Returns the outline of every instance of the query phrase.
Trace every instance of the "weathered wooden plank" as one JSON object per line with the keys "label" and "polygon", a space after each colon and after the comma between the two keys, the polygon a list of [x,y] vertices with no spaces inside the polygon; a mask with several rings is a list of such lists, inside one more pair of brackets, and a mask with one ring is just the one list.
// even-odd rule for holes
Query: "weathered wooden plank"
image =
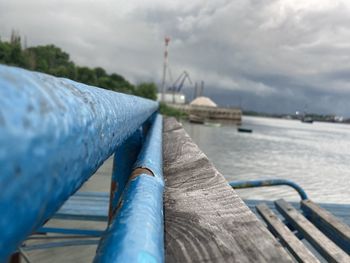
{"label": "weathered wooden plank", "polygon": [[334,243],[329,239],[318,229],[309,221],[302,215],[293,207],[284,200],[280,199],[275,202],[277,208],[281,213],[288,221],[295,228],[302,233],[307,240],[314,246],[317,251],[330,262],[350,262],[350,257]]}
{"label": "weathered wooden plank", "polygon": [[[305,200],[301,202],[301,207],[303,211],[307,214],[310,221],[320,229],[324,233],[346,252],[350,255],[350,227],[341,221],[329,212],[316,204],[310,200]],[[347,212],[350,214],[350,211]]]}
{"label": "weathered wooden plank", "polygon": [[[350,225],[350,204],[345,204],[323,203],[317,203],[321,208],[326,210],[330,212],[333,215],[338,218],[343,222],[348,225]],[[253,211],[255,211],[255,207],[262,202],[260,201],[262,200],[244,199],[243,200],[248,207]],[[274,201],[264,201],[264,203],[268,205],[268,206],[274,213],[278,212],[275,206]],[[300,207],[300,202],[287,202],[289,203],[298,210]]]}
{"label": "weathered wooden plank", "polygon": [[54,218],[59,219],[82,220],[107,221],[108,216],[109,198],[108,193],[89,192],[87,193],[82,192],[78,192],[70,198],[66,202],[54,216]]}
{"label": "weathered wooden plank", "polygon": [[166,262],[292,262],[288,254],[237,195],[224,178],[187,134],[179,123],[174,119],[167,117],[164,121],[163,140],[163,157],[165,185],[164,204],[165,226],[165,256]]}
{"label": "weathered wooden plank", "polygon": [[[99,207],[105,211],[100,214],[105,219],[102,221],[87,221],[83,215],[78,215],[79,211],[72,211],[71,216],[75,219],[85,219],[84,221],[76,220],[60,220],[52,219],[44,226],[48,227],[59,228],[86,229],[104,231],[107,226],[108,207],[109,199],[109,193],[113,163],[113,158],[109,158],[87,182],[83,186],[81,190],[89,192],[78,192],[70,198],[74,200],[87,197],[90,199],[91,197],[104,198],[106,201],[104,205]],[[68,263],[81,263],[92,262],[96,253],[97,245],[90,245],[52,248],[48,249],[42,249],[27,251],[28,256],[31,262],[40,263],[59,263],[63,262]],[[68,241],[72,239],[61,239],[63,238],[53,239],[52,236],[57,236],[57,234],[48,234],[49,239],[41,239],[29,240],[24,243],[29,246],[37,244],[48,244],[52,242],[58,242],[64,240]]]}
{"label": "weathered wooden plank", "polygon": [[267,224],[271,232],[281,240],[281,241],[295,258],[299,262],[320,262],[303,244],[289,229],[286,225],[284,225],[278,217],[270,210],[266,204],[261,204],[256,207],[258,212]]}

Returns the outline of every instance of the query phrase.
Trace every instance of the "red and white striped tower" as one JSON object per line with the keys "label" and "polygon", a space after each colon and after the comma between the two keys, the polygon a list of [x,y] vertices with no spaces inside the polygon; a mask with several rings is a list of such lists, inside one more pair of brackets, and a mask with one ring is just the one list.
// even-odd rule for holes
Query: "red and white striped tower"
{"label": "red and white striped tower", "polygon": [[169,37],[165,37],[165,46],[164,57],[163,74],[162,84],[161,97],[161,101],[164,102],[165,100],[165,90],[166,80],[166,76],[168,61],[168,45],[170,41],[170,39]]}

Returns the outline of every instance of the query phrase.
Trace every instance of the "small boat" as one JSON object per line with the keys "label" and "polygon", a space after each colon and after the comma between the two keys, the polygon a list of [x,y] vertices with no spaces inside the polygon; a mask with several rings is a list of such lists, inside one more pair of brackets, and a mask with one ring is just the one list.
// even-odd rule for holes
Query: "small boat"
{"label": "small boat", "polygon": [[308,123],[312,124],[313,122],[313,121],[312,117],[304,116],[303,118],[302,116],[301,122],[306,123]]}
{"label": "small boat", "polygon": [[205,122],[204,118],[201,117],[196,115],[190,114],[188,118],[189,120],[189,122],[199,124],[204,124]]}
{"label": "small boat", "polygon": [[248,133],[252,133],[252,129],[244,128],[239,127],[238,129],[237,127],[237,131],[240,132]]}

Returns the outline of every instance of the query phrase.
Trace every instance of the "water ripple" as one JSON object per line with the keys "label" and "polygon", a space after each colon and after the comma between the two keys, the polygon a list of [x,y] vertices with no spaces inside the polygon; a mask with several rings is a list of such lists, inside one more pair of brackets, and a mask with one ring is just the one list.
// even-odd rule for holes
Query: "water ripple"
{"label": "water ripple", "polygon": [[[244,117],[242,125],[253,129],[253,134],[238,133],[235,125],[226,125],[220,128],[184,123],[185,129],[225,177],[229,180],[234,180],[268,178],[283,178],[292,180],[301,185],[312,199],[318,202],[350,203],[350,125],[323,123],[306,124],[298,121],[264,118]],[[244,198],[265,199],[276,199],[281,197],[297,201],[298,195],[287,187],[272,187],[274,188],[240,190],[239,194]]]}

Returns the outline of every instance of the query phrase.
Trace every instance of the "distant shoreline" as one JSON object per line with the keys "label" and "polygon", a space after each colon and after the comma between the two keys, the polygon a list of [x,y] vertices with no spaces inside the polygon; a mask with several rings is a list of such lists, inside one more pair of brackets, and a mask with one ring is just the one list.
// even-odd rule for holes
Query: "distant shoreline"
{"label": "distant shoreline", "polygon": [[[274,114],[262,113],[251,111],[242,111],[242,116],[260,117],[273,118],[279,119],[294,120],[301,120],[300,116],[288,114]],[[321,122],[341,124],[350,124],[350,119],[337,120],[338,117],[334,115],[330,115],[312,114],[308,114],[306,115],[310,117],[316,122]]]}

